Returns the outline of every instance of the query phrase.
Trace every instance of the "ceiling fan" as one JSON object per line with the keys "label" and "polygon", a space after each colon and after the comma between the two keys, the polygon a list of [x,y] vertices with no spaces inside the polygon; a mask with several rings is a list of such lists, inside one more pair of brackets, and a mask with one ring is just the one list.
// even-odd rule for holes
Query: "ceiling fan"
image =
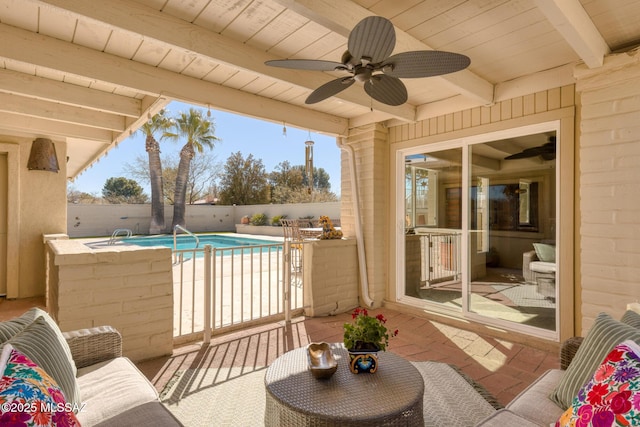
{"label": "ceiling fan", "polygon": [[394,26],[389,20],[378,16],[370,16],[359,22],[351,32],[348,38],[348,49],[342,56],[341,62],[321,60],[297,59],[269,60],[264,63],[270,66],[315,71],[344,71],[351,75],[330,81],[314,90],[305,101],[306,104],[314,104],[335,95],[351,86],[356,81],[364,83],[365,92],[374,99],[388,105],[397,106],[406,102],[408,98],[406,87],[399,78],[416,78],[436,76],[454,72],[464,69],[471,63],[467,56],[450,52],[427,50],[405,52],[390,56],[395,46],[396,40]]}
{"label": "ceiling fan", "polygon": [[548,142],[542,145],[535,147],[525,149],[521,152],[505,157],[505,160],[521,159],[533,157],[540,156],[545,160],[554,160],[556,157],[556,137],[552,136],[548,138]]}

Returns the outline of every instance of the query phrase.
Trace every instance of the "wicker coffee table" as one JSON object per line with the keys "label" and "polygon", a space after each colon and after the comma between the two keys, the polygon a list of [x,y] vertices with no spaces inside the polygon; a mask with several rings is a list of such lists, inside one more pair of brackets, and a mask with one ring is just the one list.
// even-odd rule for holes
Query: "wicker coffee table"
{"label": "wicker coffee table", "polygon": [[302,425],[327,426],[400,426],[424,426],[423,406],[424,381],[420,373],[410,362],[390,352],[378,352],[379,366],[376,373],[352,374],[348,366],[348,353],[341,344],[331,344],[332,350],[338,364],[338,369],[330,379],[324,380],[314,378],[308,368],[307,351],[305,347],[288,352],[276,359],[267,370],[265,377],[266,395],[265,426]]}

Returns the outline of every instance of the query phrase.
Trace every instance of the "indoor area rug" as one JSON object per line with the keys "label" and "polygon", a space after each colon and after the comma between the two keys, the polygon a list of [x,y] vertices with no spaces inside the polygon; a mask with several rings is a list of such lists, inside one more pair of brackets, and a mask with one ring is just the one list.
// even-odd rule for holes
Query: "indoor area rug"
{"label": "indoor area rug", "polygon": [[265,367],[243,372],[242,368],[204,368],[200,369],[191,369],[177,372],[160,394],[160,398],[169,411],[183,424],[190,427],[207,426],[258,426],[264,423],[265,392],[264,383]]}

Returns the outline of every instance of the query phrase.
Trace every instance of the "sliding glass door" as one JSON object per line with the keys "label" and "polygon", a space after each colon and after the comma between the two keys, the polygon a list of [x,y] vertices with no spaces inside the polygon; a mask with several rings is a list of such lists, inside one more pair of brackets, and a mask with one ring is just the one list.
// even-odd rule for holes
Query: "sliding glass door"
{"label": "sliding glass door", "polygon": [[462,222],[461,186],[462,182],[462,148],[453,148],[426,154],[422,153],[405,157],[405,294],[417,298],[454,309],[460,310],[462,302],[460,246],[462,234],[461,226]]}
{"label": "sliding glass door", "polygon": [[426,146],[403,155],[404,233],[401,239],[404,244],[403,298],[436,311],[446,311],[524,330],[533,328],[543,335],[557,331],[556,276],[558,269],[556,261],[556,235],[555,222],[558,215],[556,183],[556,129],[550,126],[549,130],[499,137],[450,142],[451,148],[431,150]]}

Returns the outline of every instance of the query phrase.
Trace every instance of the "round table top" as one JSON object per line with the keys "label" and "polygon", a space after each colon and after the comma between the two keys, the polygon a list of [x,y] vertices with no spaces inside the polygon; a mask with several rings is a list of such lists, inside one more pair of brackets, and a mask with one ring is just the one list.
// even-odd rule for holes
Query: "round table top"
{"label": "round table top", "polygon": [[334,375],[328,379],[316,379],[309,370],[306,346],[286,353],[275,360],[267,370],[265,377],[265,384],[268,396],[295,411],[322,419],[360,421],[381,419],[403,414],[406,410],[419,408],[422,422],[422,402],[424,390],[424,381],[419,371],[408,361],[390,352],[378,352],[378,372],[354,374],[349,369],[349,358],[347,350],[340,343],[331,345],[332,352],[338,364],[338,368]]}

